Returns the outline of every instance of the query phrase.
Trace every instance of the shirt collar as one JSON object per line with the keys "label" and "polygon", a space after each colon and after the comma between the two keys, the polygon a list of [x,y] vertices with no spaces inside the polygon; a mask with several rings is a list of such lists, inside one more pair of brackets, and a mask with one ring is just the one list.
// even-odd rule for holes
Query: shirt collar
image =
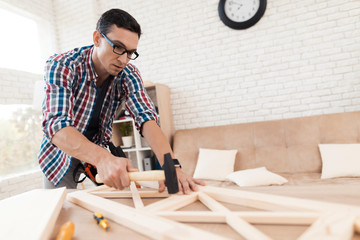
{"label": "shirt collar", "polygon": [[92,45],[89,52],[87,53],[86,60],[86,65],[87,65],[89,70],[89,74],[87,80],[90,81],[95,80],[99,77],[98,76],[96,72],[92,61],[92,57],[94,46],[95,45]]}

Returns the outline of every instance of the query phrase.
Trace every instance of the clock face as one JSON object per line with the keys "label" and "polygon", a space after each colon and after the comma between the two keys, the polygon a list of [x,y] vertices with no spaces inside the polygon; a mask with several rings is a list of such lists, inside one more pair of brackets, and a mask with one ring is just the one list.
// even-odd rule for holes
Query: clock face
{"label": "clock face", "polygon": [[253,17],[254,17],[258,10],[260,6],[260,0],[226,0],[224,8],[225,14],[231,21],[236,22],[243,22],[247,21]]}

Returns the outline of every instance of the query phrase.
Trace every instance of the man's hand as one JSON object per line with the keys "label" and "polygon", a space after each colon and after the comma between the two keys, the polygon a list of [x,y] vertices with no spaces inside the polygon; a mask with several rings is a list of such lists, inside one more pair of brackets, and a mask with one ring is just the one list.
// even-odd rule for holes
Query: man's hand
{"label": "man's hand", "polygon": [[138,169],[134,168],[130,160],[126,158],[116,157],[112,155],[109,158],[105,158],[98,161],[96,166],[99,174],[104,184],[108,186],[113,187],[117,189],[122,190],[130,185],[130,180],[128,174],[130,172],[138,171]]}
{"label": "man's hand", "polygon": [[[179,192],[178,194],[189,194],[193,191],[198,191],[198,189],[197,185],[201,185],[204,186],[206,185],[203,181],[192,178],[194,177],[189,176],[182,171],[181,168],[176,168],[177,176],[178,180]],[[163,192],[165,189],[165,181],[159,181],[159,192]]]}

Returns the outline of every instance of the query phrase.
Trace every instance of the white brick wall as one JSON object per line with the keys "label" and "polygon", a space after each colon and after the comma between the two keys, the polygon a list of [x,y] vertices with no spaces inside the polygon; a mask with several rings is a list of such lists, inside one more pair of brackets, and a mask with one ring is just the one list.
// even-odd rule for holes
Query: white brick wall
{"label": "white brick wall", "polygon": [[0,68],[0,104],[32,104],[33,100],[34,85],[36,81],[42,80],[43,76],[39,74],[35,74],[31,73],[12,70],[8,69]]}
{"label": "white brick wall", "polygon": [[[264,16],[253,28],[238,31],[227,28],[219,19],[217,11],[218,0],[200,1],[167,1],[157,0],[149,1],[133,0],[107,1],[83,0],[74,2],[69,0],[56,0],[51,3],[39,4],[39,0],[27,1],[8,1],[2,0],[41,16],[55,22],[59,52],[83,45],[91,44],[92,34],[97,20],[103,11],[113,7],[123,8],[136,17],[142,26],[144,32],[139,45],[140,58],[136,62],[145,80],[167,84],[170,88],[175,127],[177,129],[303,116],[326,113],[360,110],[360,70],[359,66],[360,48],[360,1],[325,1],[307,0],[288,1],[284,0],[270,1]],[[1,103],[30,103],[31,91],[19,88],[21,81],[33,81],[43,76],[31,76],[0,70]],[[19,94],[20,98],[13,99],[14,94]]]}
{"label": "white brick wall", "polygon": [[0,200],[9,197],[28,191],[34,189],[43,187],[42,173],[39,169],[35,169],[24,173],[14,174],[0,179]]}
{"label": "white brick wall", "polygon": [[[40,74],[36,74],[0,68],[0,104],[32,104],[33,98],[34,81],[42,80],[43,76]],[[50,26],[54,26],[54,15],[52,1],[32,0],[22,1],[24,0],[0,0],[0,7],[6,9],[14,11],[18,14],[33,18],[37,21],[49,21]],[[49,32],[55,33],[55,31],[40,28],[38,33],[43,34]],[[46,45],[46,50],[56,44],[52,43],[46,44],[42,42],[42,46]],[[7,36],[8,37],[12,36],[10,32]],[[14,31],[20,31],[20,29],[14,29]]]}
{"label": "white brick wall", "polygon": [[[313,0],[268,0],[268,6],[264,16],[256,25],[249,29],[236,31],[228,28],[219,19],[217,11],[218,0],[147,1],[137,0],[81,0],[77,1],[65,0],[44,1],[39,0],[23,1],[1,0],[27,10],[53,22],[59,52],[91,43],[96,21],[103,12],[114,7],[121,8],[131,13],[141,24],[143,31],[139,46],[140,57],[135,63],[140,69],[144,79],[170,86],[175,129],[179,129],[286,118],[339,112],[360,111],[360,1],[352,0],[329,0],[325,1]],[[31,83],[43,76],[12,72],[0,68],[0,103],[31,103]],[[27,89],[22,88],[24,81],[29,85]]]}
{"label": "white brick wall", "polygon": [[[57,22],[61,39],[76,39],[75,44],[87,44],[94,28],[96,20],[102,12],[114,7],[121,8],[131,13],[141,24],[143,33],[139,46],[140,57],[136,62],[145,80],[167,84],[171,90],[171,101],[173,110],[175,129],[189,128],[314,115],[319,114],[360,110],[360,2],[351,0],[346,1],[286,0],[269,0],[264,17],[253,28],[238,31],[227,28],[219,19],[217,11],[218,0],[200,1],[187,0],[179,1],[164,1],[160,0],[144,1],[139,0],[95,1],[87,4],[88,8],[82,8],[73,20],[80,25],[73,24],[67,32],[69,19],[62,21],[69,10],[74,8],[70,1],[55,0],[55,6],[61,4],[62,18],[57,11]],[[96,8],[93,16],[87,15]],[[69,46],[74,45],[70,42],[63,45]],[[81,21],[87,17],[89,21]],[[64,51],[69,49],[60,48]]]}

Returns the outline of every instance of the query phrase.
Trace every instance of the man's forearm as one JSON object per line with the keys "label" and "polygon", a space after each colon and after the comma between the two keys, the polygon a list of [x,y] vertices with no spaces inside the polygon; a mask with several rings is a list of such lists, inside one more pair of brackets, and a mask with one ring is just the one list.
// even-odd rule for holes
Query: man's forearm
{"label": "man's forearm", "polygon": [[51,142],[67,154],[78,159],[89,163],[95,165],[97,164],[98,159],[105,158],[103,157],[110,153],[105,149],[95,144],[90,141],[76,129],[70,126],[62,129],[57,132],[52,138]]}
{"label": "man's forearm", "polygon": [[151,148],[157,157],[159,161],[159,162],[162,166],[164,162],[164,154],[169,153],[171,154],[172,158],[174,158],[174,156],[170,145],[162,131],[155,121],[148,121],[143,124],[142,133]]}

